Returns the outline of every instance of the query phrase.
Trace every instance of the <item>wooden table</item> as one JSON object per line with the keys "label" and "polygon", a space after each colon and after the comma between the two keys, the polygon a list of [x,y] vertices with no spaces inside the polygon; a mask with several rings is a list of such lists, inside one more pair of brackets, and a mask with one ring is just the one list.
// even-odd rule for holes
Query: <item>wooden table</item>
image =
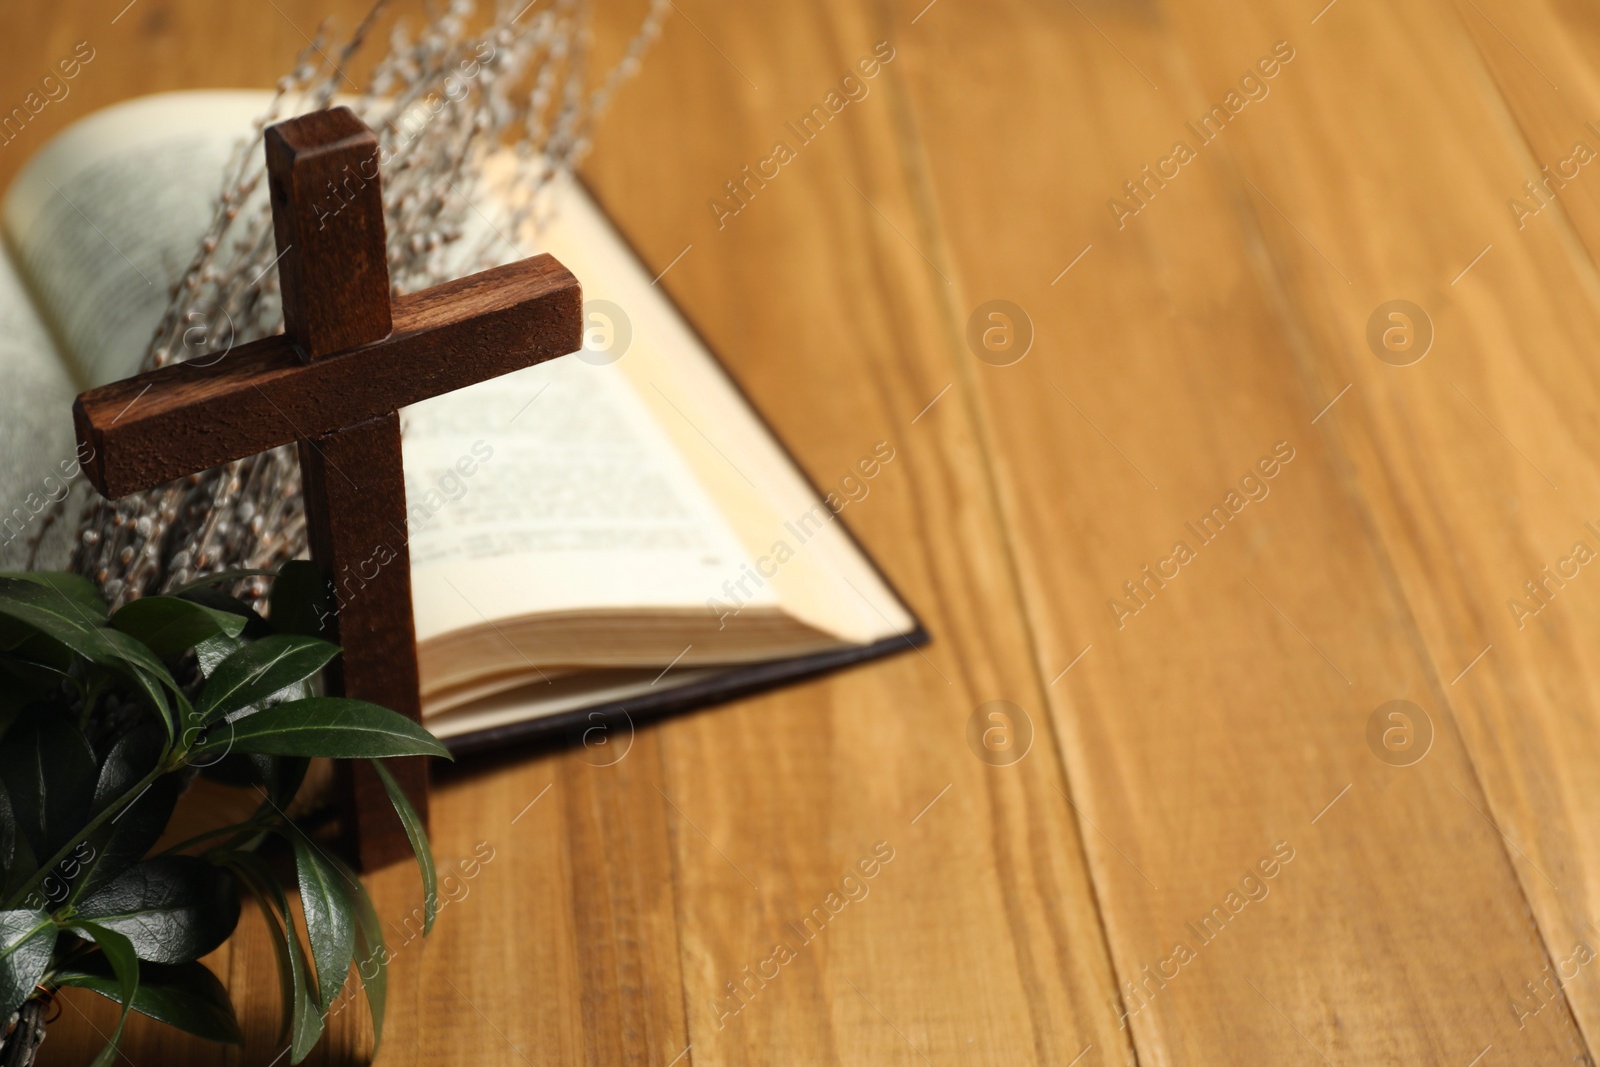
{"label": "wooden table", "polygon": [[[1531,1064],[1592,1062],[1600,1014],[1600,680],[1600,578],[1573,557],[1600,524],[1600,169],[1572,162],[1575,141],[1599,149],[1600,21],[1556,0],[1129,1],[961,0],[746,5],[680,0],[659,44],[602,128],[586,177],[671,291],[820,483],[834,483],[881,438],[897,457],[845,516],[930,625],[933,646],[833,678],[640,730],[626,759],[596,768],[583,750],[540,754],[445,777],[434,807],[442,863],[479,857],[427,942],[404,943],[394,972],[383,1064]],[[72,91],[0,156],[7,177],[53,128],[113,100],[166,87],[271,83],[326,5],[143,0],[111,26],[119,1],[63,0],[10,12],[0,97],[10,101],[80,38],[99,51]],[[707,206],[883,40],[895,54],[869,87],[731,218]],[[215,964],[240,1001],[252,1048],[231,1062],[270,1063],[277,985],[262,928],[248,917]],[[999,698],[1024,708],[1035,735],[1027,757],[1008,767],[981,762],[965,741],[975,707]],[[772,950],[880,841],[894,858],[770,980]],[[1035,337],[1021,362],[995,367],[968,347],[969,318],[990,299],[1023,308]],[[1433,336],[1419,363],[1369,343],[1369,319],[1394,299],[1421,307]],[[76,995],[45,1046],[49,1063],[80,1063],[110,1006]],[[216,1062],[212,1048],[139,1024],[125,1046],[131,1065]],[[371,1039],[363,1012],[338,1016],[320,1062],[357,1062]],[[397,922],[416,897],[416,875],[401,867],[376,878],[381,905]],[[613,52],[641,5],[601,1],[600,38]],[[1393,700],[1412,702],[1410,754],[1384,747]],[[1524,186],[1546,165],[1567,176],[1557,201],[1541,209]]]}

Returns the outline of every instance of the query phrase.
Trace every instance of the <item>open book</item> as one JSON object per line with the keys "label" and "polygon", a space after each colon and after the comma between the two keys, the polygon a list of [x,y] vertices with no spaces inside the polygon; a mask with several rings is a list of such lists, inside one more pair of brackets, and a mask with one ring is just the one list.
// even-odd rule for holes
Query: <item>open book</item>
{"label": "open book", "polygon": [[[635,716],[690,706],[922,642],[925,634],[837,518],[896,460],[891,442],[863,440],[860,459],[823,493],[811,485],[579,184],[567,181],[554,189],[554,218],[537,234],[503,242],[507,261],[542,250],[558,257],[585,287],[585,350],[402,411],[411,557],[424,722],[461,751],[623,710]],[[70,406],[78,391],[134,374],[174,282],[198,246],[230,153],[268,103],[266,93],[206,91],[149,96],[97,112],[58,135],[33,157],[0,202],[0,452],[0,569],[17,569],[41,529],[40,567],[62,567],[78,511],[59,514],[77,471]],[[492,228],[495,205],[484,203],[471,214]]]}

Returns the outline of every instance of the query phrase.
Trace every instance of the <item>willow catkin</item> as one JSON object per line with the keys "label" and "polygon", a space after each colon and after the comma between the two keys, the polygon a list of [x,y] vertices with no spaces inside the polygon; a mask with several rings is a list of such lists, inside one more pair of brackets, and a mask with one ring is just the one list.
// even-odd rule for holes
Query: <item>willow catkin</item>
{"label": "willow catkin", "polygon": [[[537,192],[577,163],[590,148],[592,130],[622,82],[633,75],[671,8],[671,0],[653,0],[617,65],[589,88],[590,0],[498,3],[486,27],[474,28],[474,0],[453,0],[414,35],[399,23],[364,85],[354,85],[346,74],[352,58],[365,48],[384,3],[380,0],[341,46],[334,49],[325,26],[306,48],[229,166],[207,231],[193,260],[178,280],[144,358],[145,370],[207,354],[220,343],[259,338],[280,329],[281,314],[270,205],[258,192],[266,178],[259,137],[267,124],[328,105],[336,95],[357,94],[352,107],[377,134],[385,161],[382,175],[390,276],[396,295],[434,285],[504,258],[489,246],[463,248],[464,223],[482,192],[480,164],[489,149],[508,148],[515,162],[514,197],[498,230],[515,234],[531,219]],[[286,446],[114,502],[95,499],[85,507],[74,544],[72,568],[99,583],[113,606],[227,569],[270,570],[305,552],[305,524],[296,451]],[[246,579],[241,593],[259,603],[267,590],[264,579]]]}

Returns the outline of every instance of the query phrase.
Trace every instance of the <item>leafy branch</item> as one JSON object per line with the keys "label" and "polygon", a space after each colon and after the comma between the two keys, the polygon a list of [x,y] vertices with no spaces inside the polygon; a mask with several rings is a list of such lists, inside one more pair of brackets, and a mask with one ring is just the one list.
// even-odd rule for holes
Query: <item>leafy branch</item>
{"label": "leafy branch", "polygon": [[[397,713],[362,701],[318,695],[318,678],[340,650],[312,633],[280,632],[247,604],[217,591],[214,581],[130,602],[112,614],[88,581],[68,574],[0,575],[0,949],[0,1055],[27,1063],[42,1034],[43,1004],[64,986],[93,990],[124,1009],[95,1067],[112,1062],[130,1010],[210,1040],[239,1044],[242,1037],[225,989],[198,960],[232,936],[245,893],[256,899],[277,947],[284,999],[282,1030],[297,1064],[320,1039],[328,1012],[356,968],[381,1035],[387,954],[370,897],[354,873],[287,816],[313,757],[372,759],[418,856],[430,930],[436,904],[436,873],[423,823],[381,761],[394,756],[450,756],[428,731]],[[206,830],[155,853],[182,792],[199,776],[258,789],[262,801],[247,820]],[[293,561],[280,572],[272,613],[292,627],[317,614],[311,600],[324,591],[312,565]],[[299,913],[287,903],[290,888],[300,892]]]}

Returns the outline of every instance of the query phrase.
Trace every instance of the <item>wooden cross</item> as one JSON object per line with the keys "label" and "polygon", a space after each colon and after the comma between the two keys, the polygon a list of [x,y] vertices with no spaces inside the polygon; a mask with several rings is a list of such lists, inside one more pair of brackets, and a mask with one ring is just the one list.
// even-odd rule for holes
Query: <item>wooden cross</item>
{"label": "wooden cross", "polygon": [[[339,107],[276,124],[264,132],[286,333],[237,347],[223,358],[178,364],[84,392],[73,406],[78,439],[94,451],[86,473],[99,492],[113,499],[292,442],[298,445],[311,554],[334,590],[337,612],[332,636],[344,646],[329,675],[330,689],[421,719],[398,408],[577,350],[583,344],[579,282],[555,259],[543,254],[391,301],[376,136],[347,108]],[[409,854],[408,842],[375,774],[362,762],[340,773],[345,828],[355,853],[368,870]],[[423,757],[390,762],[422,816],[427,817],[427,766]]]}

